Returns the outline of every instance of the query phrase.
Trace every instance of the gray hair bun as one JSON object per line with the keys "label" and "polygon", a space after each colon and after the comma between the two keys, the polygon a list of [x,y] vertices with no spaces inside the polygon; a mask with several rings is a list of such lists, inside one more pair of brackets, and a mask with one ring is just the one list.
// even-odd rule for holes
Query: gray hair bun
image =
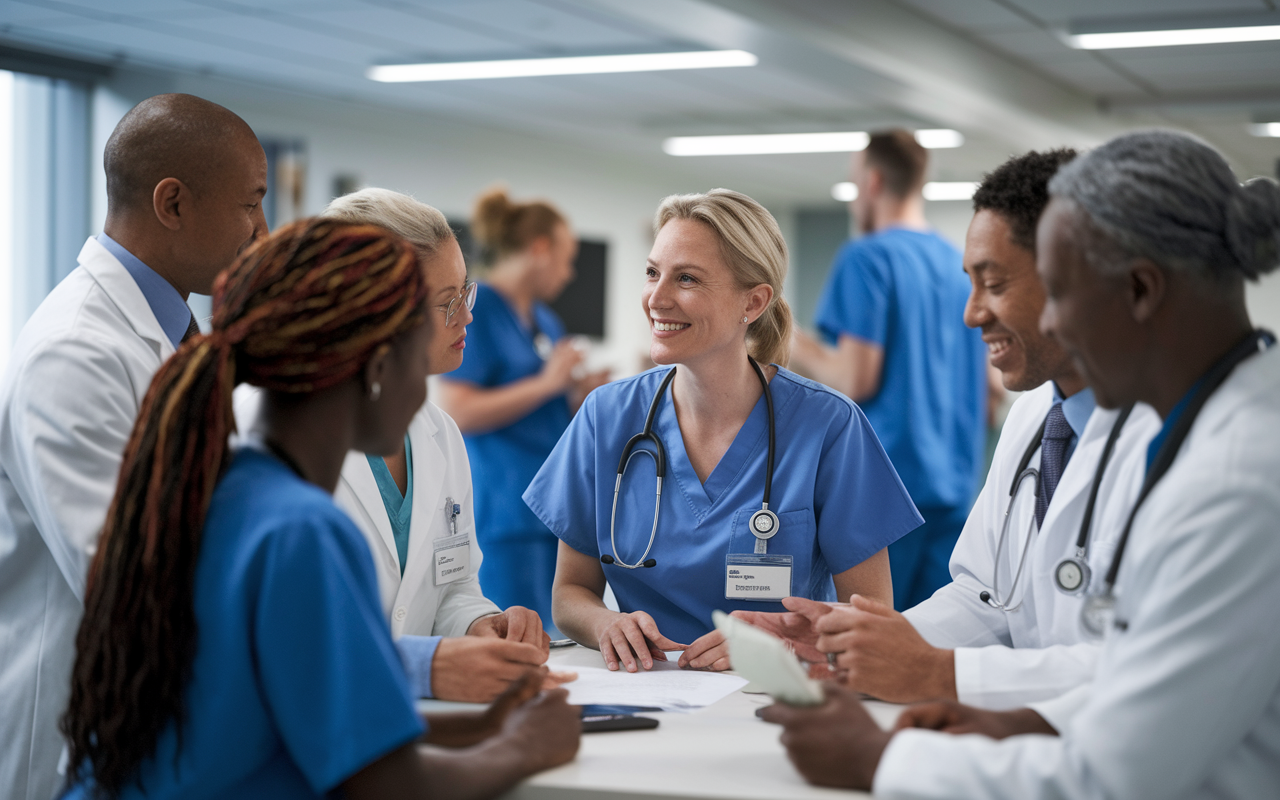
{"label": "gray hair bun", "polygon": [[1224,158],[1214,148],[1192,136],[1171,130],[1150,130],[1119,136],[1065,165],[1049,183],[1050,194],[1071,199],[1124,255],[1145,257],[1168,268],[1206,276],[1256,278],[1280,266],[1280,189],[1271,179],[1255,179],[1242,187]]}
{"label": "gray hair bun", "polygon": [[1255,280],[1280,266],[1280,185],[1268,178],[1257,178],[1244,184],[1232,197],[1227,210],[1225,236],[1230,248],[1239,262],[1241,270],[1248,279]]}

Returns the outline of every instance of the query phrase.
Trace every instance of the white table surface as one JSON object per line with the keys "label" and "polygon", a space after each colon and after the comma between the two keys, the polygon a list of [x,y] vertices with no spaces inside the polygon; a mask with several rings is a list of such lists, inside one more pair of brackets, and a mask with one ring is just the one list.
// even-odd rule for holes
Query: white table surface
{"label": "white table surface", "polygon": [[[819,788],[807,784],[790,763],[779,741],[780,729],[753,716],[755,709],[771,702],[768,696],[736,692],[711,706],[689,713],[645,712],[661,721],[658,729],[585,734],[575,761],[532,777],[504,796],[508,800],[677,800],[684,797],[690,800],[797,800],[868,797],[866,793]],[[549,665],[554,669],[570,670],[576,666],[604,667],[599,652],[581,647],[552,650]],[[867,702],[867,709],[882,727],[890,727],[902,707],[878,702]],[[424,699],[418,706],[421,711],[463,707]]]}

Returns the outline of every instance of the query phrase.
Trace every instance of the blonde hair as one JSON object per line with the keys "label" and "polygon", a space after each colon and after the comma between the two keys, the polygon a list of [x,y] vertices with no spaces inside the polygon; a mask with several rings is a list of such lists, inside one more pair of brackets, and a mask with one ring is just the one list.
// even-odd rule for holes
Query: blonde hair
{"label": "blonde hair", "polygon": [[567,225],[567,221],[556,207],[545,201],[537,200],[519,203],[512,201],[505,187],[498,186],[484,192],[474,206],[471,225],[472,236],[481,245],[486,263],[491,265],[513,254],[521,252],[534,241],[542,237],[551,237],[557,225]]}
{"label": "blonde hair", "polygon": [[664,199],[655,214],[654,234],[673,219],[695,220],[707,224],[718,236],[725,261],[740,287],[747,289],[766,283],[774,290],[768,307],[747,329],[746,338],[749,355],[761,364],[776,363],[785,366],[789,360],[792,329],[792,314],[782,292],[788,266],[787,246],[775,219],[762,205],[742,193],[720,188],[701,194],[672,195]]}
{"label": "blonde hair", "polygon": [[348,223],[377,225],[407,240],[424,257],[431,257],[443,245],[457,239],[444,215],[436,209],[405,194],[382,188],[367,188],[337,198],[331,201],[319,216]]}

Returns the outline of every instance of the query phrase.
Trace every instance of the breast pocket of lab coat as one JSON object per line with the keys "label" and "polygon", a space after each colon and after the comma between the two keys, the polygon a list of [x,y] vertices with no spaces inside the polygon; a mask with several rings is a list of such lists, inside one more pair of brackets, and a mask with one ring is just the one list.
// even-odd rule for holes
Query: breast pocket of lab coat
{"label": "breast pocket of lab coat", "polygon": [[[818,600],[834,600],[834,586],[818,547],[816,531],[816,520],[812,510],[804,509],[778,512],[779,530],[767,543],[767,554],[772,555],[787,555],[793,558],[791,584],[792,594]],[[759,509],[739,509],[733,518],[731,528],[730,554],[751,554],[755,552],[756,538],[749,528],[750,517]]]}

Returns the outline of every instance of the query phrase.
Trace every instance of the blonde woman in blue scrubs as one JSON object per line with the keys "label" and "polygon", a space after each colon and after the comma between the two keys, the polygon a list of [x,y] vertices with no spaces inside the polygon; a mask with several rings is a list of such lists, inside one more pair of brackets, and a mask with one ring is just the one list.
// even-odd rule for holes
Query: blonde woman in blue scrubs
{"label": "blonde woman in blue scrubs", "polygon": [[[581,643],[600,650],[609,669],[647,669],[667,651],[681,650],[680,667],[728,669],[727,647],[710,622],[712,610],[783,610],[780,600],[788,594],[842,602],[855,593],[890,604],[892,592],[886,547],[922,521],[864,415],[848,398],[785,369],[791,333],[791,313],[781,294],[787,263],[786,246],[775,220],[762,206],[741,193],[720,189],[701,195],[670,196],[661,204],[655,220],[656,240],[646,265],[641,304],[651,329],[650,356],[660,367],[598,389],[589,396],[524,496],[526,504],[560,539],[553,610],[558,628]],[[652,429],[664,443],[666,467],[655,532],[656,458],[632,459],[615,496],[618,468],[628,441],[643,429],[653,407]],[[763,541],[750,531],[752,517],[761,510],[767,470],[769,419],[765,382],[772,401],[776,438],[769,508],[776,516],[774,537]],[[602,598],[607,581],[616,595],[621,612],[608,610]],[[770,583],[763,597],[748,587]]]}

